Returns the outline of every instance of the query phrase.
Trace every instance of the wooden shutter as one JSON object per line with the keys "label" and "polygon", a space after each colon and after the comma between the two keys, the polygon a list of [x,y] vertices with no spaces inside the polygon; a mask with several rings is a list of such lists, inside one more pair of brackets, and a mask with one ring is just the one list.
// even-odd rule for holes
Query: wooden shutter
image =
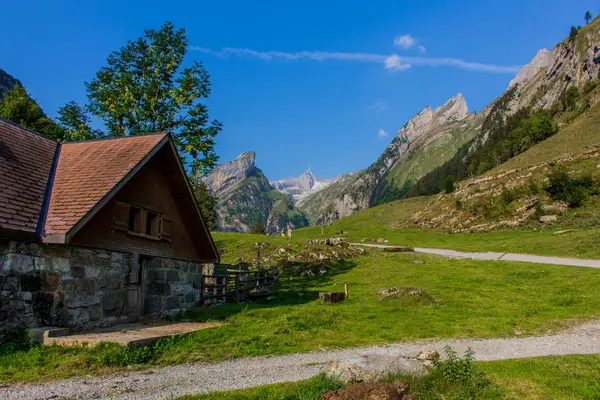
{"label": "wooden shutter", "polygon": [[115,202],[113,208],[111,223],[111,228],[116,231],[128,231],[129,219],[129,204],[121,202]]}
{"label": "wooden shutter", "polygon": [[160,228],[160,239],[163,240],[167,241],[171,241],[172,233],[172,221],[163,215],[162,217],[161,215]]}

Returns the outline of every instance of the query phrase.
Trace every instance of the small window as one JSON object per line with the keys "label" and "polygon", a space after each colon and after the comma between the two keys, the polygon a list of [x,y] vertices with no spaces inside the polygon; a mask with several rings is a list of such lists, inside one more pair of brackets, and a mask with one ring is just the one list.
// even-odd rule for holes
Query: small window
{"label": "small window", "polygon": [[160,231],[159,222],[160,224],[159,215],[156,213],[151,211],[147,211],[146,214],[146,231],[145,233],[150,236],[157,237],[159,236]]}
{"label": "small window", "polygon": [[141,226],[142,218],[141,220],[142,211],[141,209],[137,207],[131,206],[129,209],[129,213],[128,230],[131,232],[141,233],[142,231]]}

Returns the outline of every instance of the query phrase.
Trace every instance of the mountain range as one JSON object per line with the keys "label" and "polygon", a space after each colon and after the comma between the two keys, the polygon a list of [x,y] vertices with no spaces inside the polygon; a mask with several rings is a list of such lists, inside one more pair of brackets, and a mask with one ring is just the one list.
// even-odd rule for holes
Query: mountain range
{"label": "mountain range", "polygon": [[[484,173],[495,165],[535,145],[541,138],[523,137],[519,146],[503,156],[500,148],[509,142],[507,126],[514,119],[517,125],[526,123],[526,117],[543,110],[559,127],[564,127],[575,117],[600,101],[600,96],[595,89],[600,70],[600,18],[577,30],[577,35],[566,38],[550,50],[540,49],[530,63],[523,67],[510,82],[505,92],[477,113],[469,112],[466,99],[459,93],[436,108],[426,106],[403,125],[379,158],[366,169],[348,173],[331,180],[320,181],[308,170],[297,178],[290,178],[269,183],[265,177],[261,197],[270,198],[276,193],[284,195],[290,200],[288,211],[302,216],[312,224],[347,216],[372,206],[414,195],[438,193],[443,187],[442,180],[448,176],[459,179]],[[243,204],[235,204],[227,197],[228,206],[222,209],[223,220],[248,213]],[[246,191],[243,179],[236,188],[239,193]],[[266,221],[273,220],[266,212],[261,217]],[[258,195],[253,183],[247,190]],[[219,203],[223,204],[223,197],[217,193]],[[225,224],[220,229],[229,229],[231,225]],[[471,165],[463,166],[466,159]]]}

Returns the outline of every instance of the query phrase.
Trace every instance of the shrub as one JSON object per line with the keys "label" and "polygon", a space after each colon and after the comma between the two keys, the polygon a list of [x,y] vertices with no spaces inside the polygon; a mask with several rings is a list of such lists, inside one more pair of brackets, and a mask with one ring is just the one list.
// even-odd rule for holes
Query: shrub
{"label": "shrub", "polygon": [[518,198],[517,192],[513,189],[509,189],[505,188],[501,193],[501,198],[502,202],[506,205],[510,205],[513,202]]}
{"label": "shrub", "polygon": [[434,361],[434,366],[430,372],[429,381],[438,381],[445,384],[449,390],[445,390],[445,396],[435,397],[436,398],[442,398],[489,399],[502,398],[499,388],[487,377],[485,373],[479,370],[474,363],[474,353],[470,348],[466,351],[464,356],[460,357],[449,345],[444,348],[446,356],[443,360],[439,358]]}
{"label": "shrub", "polygon": [[598,84],[596,80],[591,80],[587,82],[586,82],[583,88],[583,90],[584,94],[588,94],[597,87],[597,83]]}
{"label": "shrub", "polygon": [[536,220],[539,220],[540,217],[544,215],[545,215],[545,211],[541,201],[537,200],[535,202],[534,209],[534,213],[533,215]]}
{"label": "shrub", "polygon": [[564,167],[560,167],[554,169],[548,176],[549,182],[546,189],[552,198],[552,199],[565,202],[571,207],[577,207],[581,205],[591,190],[594,189],[594,182],[591,176],[587,175],[579,178],[571,178]]}
{"label": "shrub", "polygon": [[530,180],[529,185],[529,189],[532,194],[538,194],[539,192],[539,188],[537,182],[533,181],[535,180]]}
{"label": "shrub", "polygon": [[444,183],[445,192],[447,193],[451,193],[455,191],[455,181],[453,177],[451,176],[446,176]]}

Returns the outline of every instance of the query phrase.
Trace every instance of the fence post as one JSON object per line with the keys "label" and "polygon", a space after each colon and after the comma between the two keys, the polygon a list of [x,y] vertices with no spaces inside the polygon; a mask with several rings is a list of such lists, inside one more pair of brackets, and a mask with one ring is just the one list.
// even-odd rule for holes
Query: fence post
{"label": "fence post", "polygon": [[242,274],[236,273],[235,276],[235,295],[236,303],[239,303],[240,301],[240,275]]}

